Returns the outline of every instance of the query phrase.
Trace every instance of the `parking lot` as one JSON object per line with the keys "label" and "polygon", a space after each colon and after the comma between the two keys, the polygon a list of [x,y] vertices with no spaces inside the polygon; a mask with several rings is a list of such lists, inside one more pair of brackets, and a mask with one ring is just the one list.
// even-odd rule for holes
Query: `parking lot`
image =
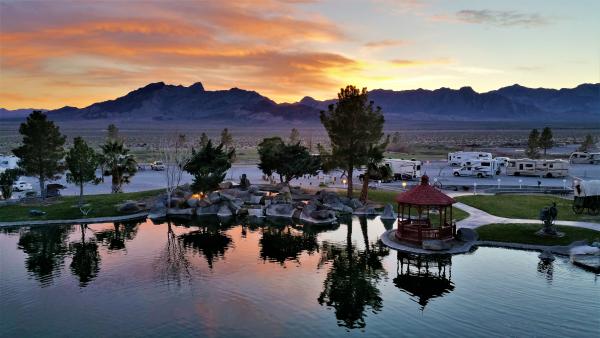
{"label": "parking lot", "polygon": [[[571,187],[573,179],[600,179],[600,165],[570,165],[569,176],[564,178],[514,177],[503,174],[487,178],[465,177],[453,177],[453,168],[447,166],[446,161],[425,161],[422,167],[422,174],[427,174],[432,182],[438,182],[444,187],[453,186],[474,187],[475,184],[480,187],[488,186],[513,187],[537,187],[539,182],[541,187]],[[140,170],[133,178],[130,184],[124,186],[124,192],[132,192],[164,188],[165,180],[163,171]],[[234,164],[227,174],[226,179],[237,182],[242,174],[246,174],[252,183],[268,183],[263,178],[263,174],[256,165],[240,165]],[[330,173],[291,181],[293,185],[318,187],[320,182],[325,182],[330,186],[342,186],[342,171],[337,171]],[[97,185],[88,184],[84,188],[84,194],[103,194],[111,192],[111,177],[105,177],[104,182]],[[77,186],[67,183],[64,177],[52,183],[59,183],[67,187],[61,191],[61,195],[76,195],[80,192]],[[401,189],[403,182],[398,181],[389,183],[382,183],[378,186],[394,189]],[[31,183],[35,191],[39,190],[37,178],[29,177],[22,177],[21,180]],[[184,172],[182,184],[192,182],[192,176]],[[22,197],[25,192],[18,192],[14,194],[14,198]],[[361,172],[356,172],[354,182],[359,183],[358,176]],[[405,182],[409,185],[417,184],[415,180]],[[378,185],[374,181],[373,185]]]}

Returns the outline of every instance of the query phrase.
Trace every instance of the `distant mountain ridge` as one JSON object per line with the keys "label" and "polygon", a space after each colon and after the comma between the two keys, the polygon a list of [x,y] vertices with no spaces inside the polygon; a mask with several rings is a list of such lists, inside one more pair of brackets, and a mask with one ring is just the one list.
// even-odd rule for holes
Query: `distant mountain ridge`
{"label": "distant mountain ridge", "polygon": [[[463,87],[457,90],[446,88],[431,90],[420,89],[399,91],[379,89],[369,91],[369,98],[382,108],[387,121],[559,121],[600,122],[600,83],[594,84],[582,84],[574,88],[558,89],[530,88],[514,85],[483,93],[477,93],[470,87]],[[128,120],[196,120],[219,121],[238,120],[243,122],[290,121],[318,122],[319,112],[337,100],[318,101],[308,96],[295,103],[277,103],[257,92],[234,88],[227,90],[206,91],[200,81],[188,87],[157,82],[144,86],[116,99],[95,103],[85,108],[65,107],[47,112],[51,118],[59,120],[95,119]],[[0,110],[0,118],[5,118],[4,112]]]}

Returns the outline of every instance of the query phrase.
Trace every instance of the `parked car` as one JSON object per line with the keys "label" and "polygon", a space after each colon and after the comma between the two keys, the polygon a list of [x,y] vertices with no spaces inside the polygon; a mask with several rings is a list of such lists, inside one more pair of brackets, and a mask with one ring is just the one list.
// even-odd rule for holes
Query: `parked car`
{"label": "parked car", "polygon": [[160,171],[166,170],[164,169],[166,168],[162,161],[156,161],[152,163],[151,164],[151,170]]}
{"label": "parked car", "polygon": [[14,191],[26,191],[31,190],[33,189],[31,184],[27,182],[23,181],[18,181],[14,183],[12,187]]}

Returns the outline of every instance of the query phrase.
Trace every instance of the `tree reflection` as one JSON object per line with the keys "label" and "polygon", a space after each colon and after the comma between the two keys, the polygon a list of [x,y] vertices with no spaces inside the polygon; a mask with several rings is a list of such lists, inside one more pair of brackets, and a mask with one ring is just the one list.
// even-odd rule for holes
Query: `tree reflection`
{"label": "tree reflection", "polygon": [[314,234],[302,232],[294,229],[290,226],[280,227],[282,226],[268,226],[263,228],[262,238],[259,241],[260,249],[260,255],[263,260],[269,260],[277,262],[283,265],[286,260],[294,260],[299,262],[298,257],[304,250],[311,254],[319,249],[316,237]]}
{"label": "tree reflection", "polygon": [[353,248],[351,239],[352,227],[352,220],[347,225],[348,233],[345,247],[327,242],[322,242],[322,255],[320,266],[327,261],[333,261],[324,283],[324,287],[318,299],[319,304],[334,307],[338,325],[352,329],[365,327],[365,313],[369,308],[373,313],[382,310],[382,300],[377,284],[387,274],[380,260],[389,253],[388,249],[380,245],[372,245],[368,241],[366,226],[362,227],[364,240],[367,244],[365,250],[358,250]]}
{"label": "tree reflection", "polygon": [[59,274],[68,250],[66,243],[67,238],[73,227],[66,225],[57,225],[55,226],[42,226],[32,227],[21,231],[18,244],[18,248],[28,255],[25,262],[26,268],[41,284],[43,287],[52,284],[54,276]]}
{"label": "tree reflection", "polygon": [[191,280],[191,265],[187,257],[185,248],[175,234],[171,221],[167,221],[167,242],[164,249],[159,257],[158,257],[156,266],[160,273],[163,280],[169,284],[173,282],[180,287],[183,278],[184,279]]}
{"label": "tree reflection", "polygon": [[414,255],[397,252],[398,261],[397,276],[393,281],[395,285],[403,291],[413,297],[423,310],[431,299],[444,296],[454,290],[454,286],[451,280],[451,256],[447,255]]}
{"label": "tree reflection", "polygon": [[125,249],[125,242],[133,239],[137,234],[138,228],[140,224],[144,222],[144,220],[135,220],[137,221],[118,222],[114,222],[114,229],[108,229],[100,231],[95,234],[97,241],[101,242],[103,245],[107,246],[109,250],[120,250]]}
{"label": "tree reflection", "polygon": [[82,224],[80,225],[81,237],[81,241],[72,243],[70,245],[70,249],[73,254],[72,261],[70,265],[71,272],[79,278],[79,286],[84,287],[98,275],[100,262],[101,259],[98,250],[98,246],[95,241],[89,242],[86,243],[85,236],[85,232],[88,225]]}
{"label": "tree reflection", "polygon": [[204,255],[210,269],[212,269],[215,260],[224,257],[225,251],[230,247],[232,240],[230,236],[222,233],[221,224],[209,223],[208,225],[200,226],[200,230],[190,232],[179,236],[179,238],[182,242],[185,248],[190,248]]}

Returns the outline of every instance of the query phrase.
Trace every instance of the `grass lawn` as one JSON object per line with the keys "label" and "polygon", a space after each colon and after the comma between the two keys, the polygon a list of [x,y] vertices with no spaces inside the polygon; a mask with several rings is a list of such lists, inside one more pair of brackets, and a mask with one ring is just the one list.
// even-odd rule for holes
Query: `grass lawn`
{"label": "grass lawn", "polygon": [[[369,190],[369,200],[379,203],[384,204],[391,203],[396,210],[396,206],[395,197],[400,193],[395,191],[377,190]],[[457,208],[453,207],[452,214],[454,219],[458,221],[467,218],[469,214]],[[431,218],[432,222],[436,224],[439,223],[439,218],[432,215]],[[356,196],[360,196],[360,191],[355,192]]]}
{"label": "grass lawn", "polygon": [[[4,222],[15,221],[40,220],[65,219],[65,220],[72,219],[98,217],[117,216],[122,214],[116,211],[116,205],[126,200],[134,200],[138,201],[151,198],[163,192],[163,189],[150,191],[127,193],[94,195],[84,196],[85,201],[89,204],[88,208],[92,208],[90,212],[87,216],[83,216],[77,205],[79,196],[68,196],[60,197],[56,200],[50,200],[42,204],[20,204],[0,207],[0,221]],[[38,209],[46,212],[46,216],[29,216],[29,209]]]}
{"label": "grass lawn", "polygon": [[472,195],[468,196],[462,196],[455,198],[459,201],[471,206],[482,210],[493,215],[510,218],[538,219],[540,210],[544,207],[550,206],[553,202],[557,202],[558,216],[557,220],[600,222],[600,216],[593,216],[585,214],[578,215],[573,212],[572,207],[573,201],[553,196],[527,195]]}
{"label": "grass lawn", "polygon": [[587,240],[591,242],[600,238],[600,231],[591,230],[589,229],[561,226],[557,226],[558,231],[566,233],[563,238],[550,238],[538,236],[534,233],[543,227],[539,224],[490,224],[477,228],[476,230],[480,237],[480,240],[520,243],[540,245],[567,245],[578,240]]}

